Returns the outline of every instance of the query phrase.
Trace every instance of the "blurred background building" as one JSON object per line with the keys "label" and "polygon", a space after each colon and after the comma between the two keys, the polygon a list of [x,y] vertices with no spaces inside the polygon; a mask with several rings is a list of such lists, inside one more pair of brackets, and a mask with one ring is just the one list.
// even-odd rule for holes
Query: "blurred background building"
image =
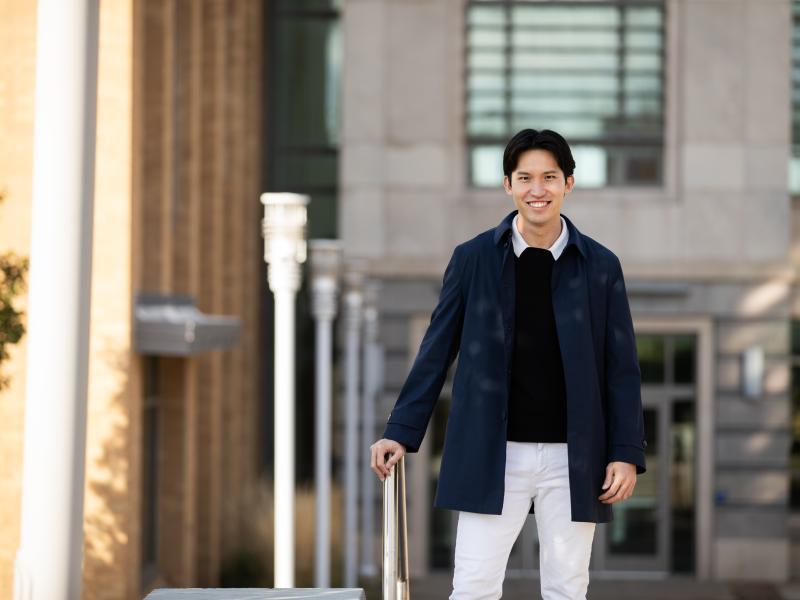
{"label": "blurred background building", "polygon": [[[797,293],[800,179],[800,2],[777,0],[105,0],[101,3],[89,413],[86,476],[84,589],[87,598],[138,598],[154,584],[215,585],[247,576],[254,536],[270,518],[268,482],[272,459],[272,308],[262,259],[260,191],[292,191],[310,194],[308,237],[341,237],[347,257],[366,257],[368,275],[380,280],[380,333],[386,356],[385,383],[375,425],[376,437],[404,380],[437,299],[443,269],[455,245],[498,223],[514,206],[502,190],[501,151],[508,137],[523,127],[556,129],[574,148],[576,187],[562,207],[578,228],[614,250],[623,262],[639,345],[650,465],[633,498],[617,508],[615,522],[599,528],[591,564],[596,576],[646,578],[677,574],[702,578],[786,580],[800,572],[800,299]],[[0,0],[0,32],[6,46],[0,58],[0,174],[0,249],[26,255],[29,244],[36,15],[35,2]],[[411,561],[414,575],[451,569],[456,515],[431,508],[449,403],[448,382],[420,454],[409,459]],[[26,364],[24,337],[1,367],[12,383],[0,393],[0,597],[9,597],[18,538]],[[306,281],[297,304],[297,455],[300,486],[313,476],[313,325]],[[511,555],[510,576],[535,574],[538,553],[532,520]],[[191,342],[176,343],[165,334],[179,329],[194,306],[200,328]],[[299,507],[298,530],[310,527],[311,506]]]}

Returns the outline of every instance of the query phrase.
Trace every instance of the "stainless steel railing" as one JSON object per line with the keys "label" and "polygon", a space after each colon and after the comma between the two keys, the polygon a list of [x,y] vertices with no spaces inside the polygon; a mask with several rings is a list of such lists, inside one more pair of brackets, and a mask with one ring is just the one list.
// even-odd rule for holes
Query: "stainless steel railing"
{"label": "stainless steel railing", "polygon": [[410,599],[406,498],[405,473],[404,458],[401,458],[384,481],[383,492],[383,547],[382,551],[383,577],[383,600],[406,600]]}

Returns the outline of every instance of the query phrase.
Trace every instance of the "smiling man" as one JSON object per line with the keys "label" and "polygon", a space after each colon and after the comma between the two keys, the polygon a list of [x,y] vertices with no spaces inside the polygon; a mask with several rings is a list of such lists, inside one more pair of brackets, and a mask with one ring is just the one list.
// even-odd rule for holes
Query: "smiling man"
{"label": "smiling man", "polygon": [[535,512],[540,548],[540,580],[543,600],[585,600],[589,579],[588,569],[595,524],[612,520],[611,505],[632,495],[638,473],[644,472],[644,432],[635,338],[620,262],[610,250],[580,232],[560,211],[565,197],[573,189],[575,164],[567,141],[555,131],[525,129],[510,139],[503,156],[504,187],[516,207],[499,225],[456,247],[445,272],[441,294],[416,358],[388,420],[383,438],[371,446],[372,467],[382,480],[406,452],[417,452],[451,363],[459,356],[435,505],[459,511],[452,600],[500,599],[509,554],[529,512]]}

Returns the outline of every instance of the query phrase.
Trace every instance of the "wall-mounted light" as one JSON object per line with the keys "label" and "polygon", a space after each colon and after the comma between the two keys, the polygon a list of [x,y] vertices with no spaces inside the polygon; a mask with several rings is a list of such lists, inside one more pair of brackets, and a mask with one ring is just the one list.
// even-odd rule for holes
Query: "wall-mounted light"
{"label": "wall-mounted light", "polygon": [[742,392],[744,396],[749,398],[760,397],[763,392],[764,366],[764,352],[763,347],[755,345],[747,348],[741,353],[741,382]]}

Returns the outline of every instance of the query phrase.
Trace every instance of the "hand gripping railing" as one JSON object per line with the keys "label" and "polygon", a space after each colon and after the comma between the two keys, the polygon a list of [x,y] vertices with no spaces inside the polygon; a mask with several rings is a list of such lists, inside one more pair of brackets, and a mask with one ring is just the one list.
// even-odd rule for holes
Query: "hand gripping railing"
{"label": "hand gripping railing", "polygon": [[383,600],[409,600],[410,596],[409,587],[409,573],[405,475],[404,458],[401,458],[391,470],[389,475],[384,479],[383,494]]}

